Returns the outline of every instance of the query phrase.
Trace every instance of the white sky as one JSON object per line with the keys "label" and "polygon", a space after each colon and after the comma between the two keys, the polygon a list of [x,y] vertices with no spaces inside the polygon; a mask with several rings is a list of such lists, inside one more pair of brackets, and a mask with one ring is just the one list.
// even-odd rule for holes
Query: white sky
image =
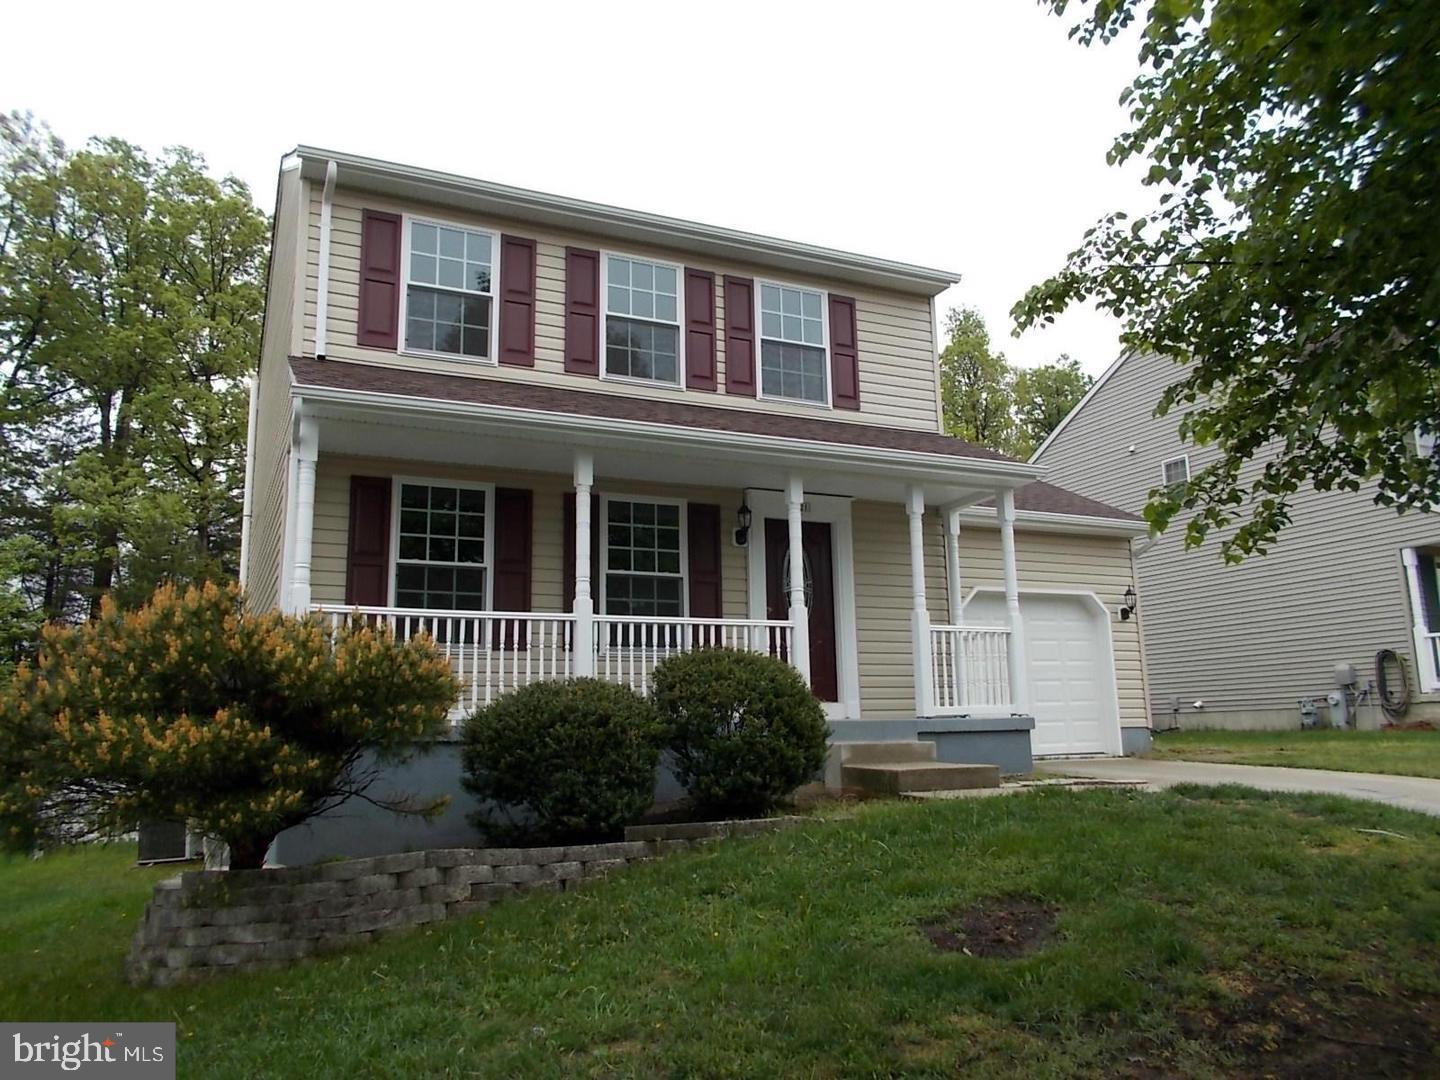
{"label": "white sky", "polygon": [[7,10],[0,109],[30,109],[73,145],[94,134],[117,135],[152,149],[184,143],[204,153],[215,171],[240,175],[269,211],[280,155],[302,143],[958,271],[965,279],[936,305],[976,305],[1007,356],[1028,366],[1069,353],[1098,375],[1118,353],[1116,323],[1092,310],[1072,311],[1053,327],[1012,339],[1008,310],[1027,288],[1058,268],[1089,225],[1107,210],[1140,206],[1139,173],[1106,167],[1104,154],[1126,120],[1115,99],[1136,68],[1134,46],[1083,49],[1066,38],[1067,23],[1022,0],[909,3],[655,3],[344,3],[71,3],[54,1]]}

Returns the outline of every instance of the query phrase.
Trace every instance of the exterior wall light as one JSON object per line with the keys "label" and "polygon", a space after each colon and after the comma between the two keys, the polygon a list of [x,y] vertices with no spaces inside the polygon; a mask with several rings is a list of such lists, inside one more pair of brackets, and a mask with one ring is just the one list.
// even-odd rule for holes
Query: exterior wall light
{"label": "exterior wall light", "polygon": [[1136,613],[1138,600],[1136,592],[1133,585],[1128,586],[1123,595],[1123,605],[1120,609],[1119,614],[1121,621],[1127,621]]}
{"label": "exterior wall light", "polygon": [[737,527],[734,531],[733,539],[736,546],[743,547],[747,546],[752,520],[752,512],[748,506],[747,502],[742,499],[742,505],[738,508],[736,516]]}

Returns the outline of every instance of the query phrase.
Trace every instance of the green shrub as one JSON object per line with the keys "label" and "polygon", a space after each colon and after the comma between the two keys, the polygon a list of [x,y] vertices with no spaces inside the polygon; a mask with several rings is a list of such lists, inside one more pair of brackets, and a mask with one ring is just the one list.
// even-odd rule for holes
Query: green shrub
{"label": "green shrub", "polygon": [[730,649],[704,649],[667,659],[654,670],[654,702],[666,729],[678,779],[685,786],[694,805],[706,811],[739,814],[765,812],[817,773],[823,763],[828,731],[822,707],[793,667],[767,655]]}
{"label": "green shrub", "polygon": [[463,786],[479,798],[499,805],[473,813],[470,820],[494,842],[521,843],[611,839],[652,806],[662,732],[651,704],[630,689],[591,678],[536,683],[505,695],[472,716],[464,725]]}

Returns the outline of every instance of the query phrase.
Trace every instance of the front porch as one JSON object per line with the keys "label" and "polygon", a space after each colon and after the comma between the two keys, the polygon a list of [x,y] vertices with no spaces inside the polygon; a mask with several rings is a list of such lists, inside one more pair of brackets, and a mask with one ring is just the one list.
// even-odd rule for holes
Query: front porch
{"label": "front porch", "polygon": [[[464,689],[452,715],[456,721],[500,695],[539,680],[595,675],[647,694],[652,671],[666,657],[696,648],[731,646],[775,655],[794,665],[821,698],[839,738],[876,738],[877,725],[945,731],[1027,728],[1024,634],[1015,561],[1014,488],[1030,480],[1030,467],[1004,460],[912,454],[865,447],[776,447],[733,436],[720,445],[694,431],[600,432],[574,420],[551,428],[508,418],[456,416],[339,399],[298,401],[282,593],[285,607],[339,621],[356,615],[388,624],[402,637],[426,632],[448,656]],[[995,501],[1005,616],[966,624],[960,511],[988,499]],[[462,557],[466,532],[466,513],[474,519],[473,555]],[[444,538],[418,522],[422,499]]]}

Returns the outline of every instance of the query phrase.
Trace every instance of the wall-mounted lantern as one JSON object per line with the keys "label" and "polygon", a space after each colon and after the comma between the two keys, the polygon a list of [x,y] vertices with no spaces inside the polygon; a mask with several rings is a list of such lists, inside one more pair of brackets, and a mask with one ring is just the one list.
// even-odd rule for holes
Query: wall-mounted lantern
{"label": "wall-mounted lantern", "polygon": [[1132,584],[1127,587],[1123,596],[1123,605],[1119,611],[1119,616],[1122,621],[1127,621],[1136,613],[1138,600],[1136,592]]}
{"label": "wall-mounted lantern", "polygon": [[736,515],[736,527],[734,531],[734,542],[736,546],[743,547],[747,546],[752,520],[752,512],[748,506],[747,502],[742,499],[742,504],[738,509]]}

